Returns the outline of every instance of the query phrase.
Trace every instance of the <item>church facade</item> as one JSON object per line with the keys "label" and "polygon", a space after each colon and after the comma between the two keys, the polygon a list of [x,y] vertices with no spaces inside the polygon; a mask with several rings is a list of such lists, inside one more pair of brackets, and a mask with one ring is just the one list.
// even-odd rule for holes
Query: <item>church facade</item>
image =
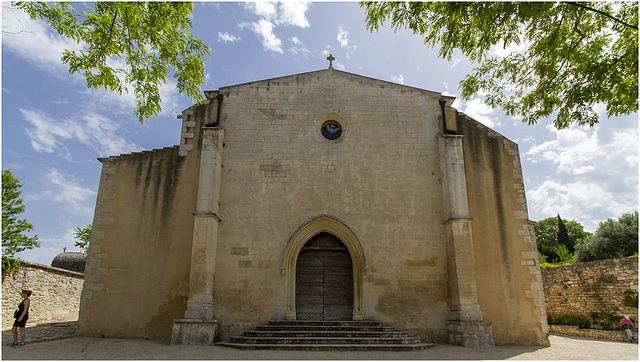
{"label": "church facade", "polygon": [[225,87],[206,93],[207,101],[183,111],[179,146],[100,159],[102,167],[80,309],[78,335],[141,338],[172,339],[172,343],[212,343],[216,337],[223,340],[271,320],[379,320],[431,342],[471,345],[480,338],[485,345],[548,345],[548,330],[534,230],[529,221],[518,145],[451,107],[454,98],[434,92],[331,69],[322,70]]}

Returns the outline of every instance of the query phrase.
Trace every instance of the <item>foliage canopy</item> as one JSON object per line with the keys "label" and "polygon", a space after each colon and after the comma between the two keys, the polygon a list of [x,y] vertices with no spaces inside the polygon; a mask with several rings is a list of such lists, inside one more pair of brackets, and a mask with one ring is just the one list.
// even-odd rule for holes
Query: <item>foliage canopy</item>
{"label": "foliage canopy", "polygon": [[[638,2],[588,2],[588,6],[566,2],[391,2],[374,1],[360,3],[366,14],[366,26],[371,31],[376,31],[389,19],[394,30],[407,28],[422,36],[429,47],[440,45],[439,57],[451,60],[454,50],[458,48],[469,60],[480,64],[461,81],[462,97],[467,100],[478,94],[486,94],[486,103],[494,108],[501,107],[510,116],[522,117],[523,122],[534,125],[542,118],[556,114],[554,122],[556,129],[568,128],[572,123],[592,126],[600,121],[594,108],[595,104],[605,104],[608,117],[631,114],[638,111]],[[500,48],[508,52],[503,57],[494,53]],[[508,51],[512,48],[521,48],[521,51]]]}
{"label": "foliage canopy", "polygon": [[17,217],[27,209],[21,197],[21,190],[22,184],[19,179],[15,177],[9,168],[2,171],[2,252],[3,256],[13,257],[16,253],[41,246],[37,236],[30,236],[23,234],[34,229],[33,225],[25,219],[20,219]]}
{"label": "foliage canopy", "polygon": [[625,213],[616,220],[609,218],[605,221],[599,223],[599,227],[594,234],[582,240],[575,245],[575,262],[580,262],[627,257],[638,253],[638,211],[631,213]]}
{"label": "foliage canopy", "polygon": [[89,245],[92,227],[89,223],[82,228],[78,227],[74,230],[74,236],[76,240],[74,243],[74,246],[79,247],[83,253],[87,253]]}
{"label": "foliage canopy", "polygon": [[[562,219],[559,215],[556,217],[551,217],[535,222],[534,226],[535,230],[537,243],[541,261],[567,263],[572,261],[567,256],[574,252],[574,248],[576,243],[590,235],[590,233],[586,232],[581,224],[574,220],[568,221]],[[564,231],[560,230],[564,227]]]}
{"label": "foliage canopy", "polygon": [[68,65],[70,73],[80,73],[85,77],[87,88],[100,88],[121,94],[132,88],[136,99],[134,113],[140,123],[161,111],[160,85],[165,82],[168,74],[173,70],[179,92],[198,102],[204,99],[199,89],[204,79],[204,57],[209,55],[209,48],[199,39],[194,38],[190,32],[192,25],[189,18],[193,10],[193,3],[187,2],[98,2],[78,14],[69,2],[46,3],[42,2],[21,2],[13,2],[16,7],[25,11],[33,19],[39,18],[44,20],[58,33],[75,41],[82,49],[64,50],[61,60]]}

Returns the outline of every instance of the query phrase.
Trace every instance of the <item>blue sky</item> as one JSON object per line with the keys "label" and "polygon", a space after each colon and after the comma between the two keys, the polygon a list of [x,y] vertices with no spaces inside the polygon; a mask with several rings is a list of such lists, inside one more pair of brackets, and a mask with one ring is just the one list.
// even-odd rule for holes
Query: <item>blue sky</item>
{"label": "blue sky", "polygon": [[[537,221],[558,213],[565,219],[578,221],[589,231],[595,231],[599,222],[638,209],[638,114],[607,119],[603,107],[598,108],[602,123],[592,129],[579,127],[558,131],[553,128],[551,118],[531,127],[486,106],[482,95],[466,102],[459,98],[458,84],[474,66],[457,52],[451,62],[437,58],[437,49],[427,49],[420,37],[408,31],[392,32],[387,24],[374,35],[366,30],[363,12],[355,2],[287,2],[281,3],[196,2],[193,18],[193,33],[211,47],[211,57],[206,60],[206,79],[201,90],[213,90],[219,87],[322,69],[328,66],[327,56],[333,53],[335,69],[434,91],[458,97],[453,106],[519,144],[531,219]],[[24,260],[49,265],[54,256],[65,248],[74,252],[73,229],[92,222],[101,166],[96,158],[178,145],[181,121],[175,116],[194,102],[178,94],[171,78],[162,88],[163,112],[140,125],[132,114],[134,97],[130,94],[118,95],[86,88],[82,77],[70,74],[59,59],[62,49],[80,47],[55,34],[42,22],[31,21],[7,2],[2,3],[2,167],[11,169],[24,184],[22,195],[28,209],[22,216],[32,222],[42,247],[17,254]],[[506,50],[495,48],[497,56]]]}

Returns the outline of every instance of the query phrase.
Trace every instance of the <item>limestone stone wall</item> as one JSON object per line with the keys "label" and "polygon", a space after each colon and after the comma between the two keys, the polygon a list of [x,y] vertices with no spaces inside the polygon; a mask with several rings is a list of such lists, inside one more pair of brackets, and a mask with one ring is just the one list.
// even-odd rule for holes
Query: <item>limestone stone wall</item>
{"label": "limestone stone wall", "polygon": [[483,320],[491,322],[496,344],[509,345],[524,344],[544,345],[548,343],[547,335],[548,329],[534,227],[529,222],[524,182],[517,145],[496,132],[463,114],[458,114],[458,129],[464,134],[463,138],[467,186],[472,227],[479,301],[483,314]]}
{"label": "limestone stone wall", "polygon": [[563,315],[578,315],[591,320],[591,313],[604,313],[617,316],[628,314],[636,324],[638,320],[638,306],[628,306],[629,302],[634,299],[637,304],[638,292],[638,258],[625,258],[623,259],[613,259],[575,264],[543,270],[545,300],[548,317],[553,318]]}
{"label": "limestone stone wall", "polygon": [[163,149],[130,154],[101,159],[102,169],[85,272],[86,280],[79,312],[78,335],[135,338],[167,338],[172,328],[172,319],[183,318],[189,287],[189,271],[198,170],[190,170],[193,164],[187,158],[179,157],[180,147],[170,147]]}
{"label": "limestone stone wall", "polygon": [[627,342],[628,338],[625,331],[613,331],[603,330],[585,329],[581,329],[577,326],[563,325],[550,325],[550,333],[555,333],[562,334],[579,337],[607,340]]}
{"label": "limestone stone wall", "polygon": [[[219,88],[207,94],[211,101],[183,111],[179,147],[100,159],[103,164],[79,320],[79,334],[119,337],[170,338],[173,319],[183,318],[190,292],[202,279],[213,280],[213,291],[202,304],[210,301],[224,339],[271,320],[295,316],[295,255],[307,239],[298,239],[305,227],[339,236],[350,251],[354,267],[354,317],[382,321],[432,342],[448,341],[447,321],[451,316],[451,286],[450,258],[445,223],[461,215],[444,216],[443,178],[438,140],[442,134],[440,102],[446,95],[331,69]],[[471,119],[448,125],[462,132],[467,178],[471,216],[466,218],[473,229],[474,248],[461,250],[462,254],[476,253],[476,265],[459,266],[461,273],[478,275],[478,285],[463,285],[471,296],[477,293],[485,321],[495,325],[495,344],[545,344],[547,331],[535,242],[528,219],[517,146]],[[217,108],[221,109],[219,128],[225,130],[216,185],[199,184],[204,126],[217,121]],[[211,254],[193,249],[195,215],[215,215],[218,230],[204,242]],[[321,136],[322,124],[331,120],[341,124],[344,136],[332,142]],[[214,210],[198,210],[198,188],[215,202]],[[209,275],[190,274],[192,265],[205,265]],[[455,121],[456,111],[449,107],[447,114]],[[458,162],[456,172],[465,168]]]}
{"label": "limestone stone wall", "polygon": [[[327,70],[221,88],[224,94],[225,134],[222,175],[218,256],[214,294],[215,314],[220,319],[223,339],[271,319],[284,317],[291,302],[290,293],[292,280],[282,273],[282,257],[297,229],[321,215],[327,215],[350,229],[361,243],[368,270],[353,270],[363,274],[355,296],[360,302],[362,318],[384,321],[428,340],[445,341],[447,337],[445,322],[449,312],[446,238],[443,229],[443,201],[437,139],[440,94],[338,71]],[[335,120],[343,126],[344,136],[336,141],[329,141],[321,135],[321,126],[327,120]]]}
{"label": "limestone stone wall", "polygon": [[24,261],[20,270],[14,275],[4,276],[2,283],[2,329],[11,328],[14,321],[13,314],[22,300],[20,293],[22,289],[28,289],[33,291],[33,295],[30,297],[31,303],[27,325],[34,325],[40,323],[74,321],[78,319],[78,315],[81,293],[84,281],[84,274]]}

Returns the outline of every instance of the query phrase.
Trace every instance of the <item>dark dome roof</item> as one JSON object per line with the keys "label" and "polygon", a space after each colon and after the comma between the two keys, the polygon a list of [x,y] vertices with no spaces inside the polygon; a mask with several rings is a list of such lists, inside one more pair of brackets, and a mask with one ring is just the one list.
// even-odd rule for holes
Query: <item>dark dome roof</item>
{"label": "dark dome roof", "polygon": [[85,268],[86,254],[79,252],[64,252],[57,255],[52,262],[50,266],[73,271],[77,272],[84,273]]}

